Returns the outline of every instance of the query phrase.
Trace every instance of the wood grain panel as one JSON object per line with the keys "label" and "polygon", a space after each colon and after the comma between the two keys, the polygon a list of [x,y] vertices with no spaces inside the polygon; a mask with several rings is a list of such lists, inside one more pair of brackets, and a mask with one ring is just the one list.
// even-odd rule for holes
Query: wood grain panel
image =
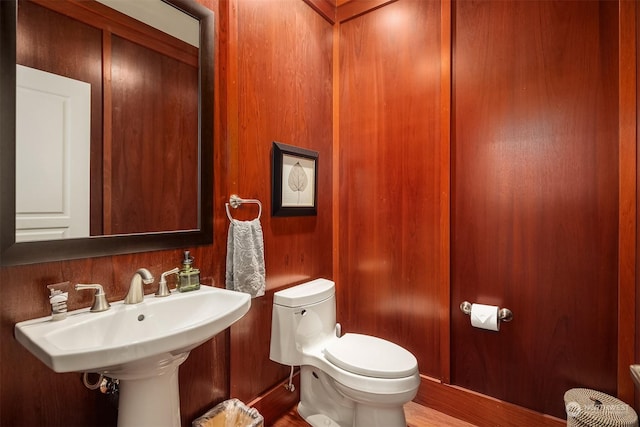
{"label": "wood grain panel", "polygon": [[[264,233],[267,288],[272,290],[317,277],[332,277],[332,126],[332,39],[332,26],[304,2],[299,0],[282,0],[275,8],[271,2],[240,1],[232,3],[229,13],[238,21],[228,24],[238,32],[227,37],[237,45],[229,47],[237,52],[237,85],[230,84],[230,105],[238,108],[237,125],[237,141],[231,141],[228,149],[231,154],[237,149],[237,183],[230,186],[228,196],[234,193],[246,198],[257,198],[263,202],[262,228]],[[255,299],[250,313],[231,330],[231,389],[234,396],[248,402],[288,375],[288,369],[268,360],[271,319],[270,291],[267,296]],[[270,218],[271,206],[271,148],[274,141],[318,151],[318,216]],[[255,209],[249,206],[234,210],[234,216],[240,220],[255,217]]]}
{"label": "wood grain panel", "polygon": [[359,1],[347,0],[338,1],[332,0],[303,0],[308,4],[331,24],[344,22],[348,20],[364,14],[397,0],[357,0]]}
{"label": "wood grain panel", "polygon": [[438,377],[440,373],[440,302],[442,281],[440,243],[440,146],[441,130],[440,33],[440,2],[419,0],[395,2],[340,25],[340,113],[339,120],[340,156],[339,199],[340,251],[338,286],[338,317],[345,331],[367,333],[394,341],[413,352],[417,357],[420,371]]}
{"label": "wood grain panel", "polygon": [[637,265],[637,181],[637,93],[637,56],[636,31],[637,7],[636,2],[620,2],[619,7],[619,193],[619,247],[618,312],[618,373],[617,396],[630,404],[634,402],[635,386],[629,374],[629,365],[636,363],[634,343],[637,335],[635,301]]}
{"label": "wood grain panel", "polygon": [[336,3],[332,0],[303,0],[318,13],[326,19],[330,24],[334,24],[336,20]]}
{"label": "wood grain panel", "polygon": [[252,305],[249,312],[231,328],[231,359],[230,363],[231,379],[231,395],[245,402],[252,400],[289,376],[289,368],[269,360],[271,326],[271,315],[273,300],[273,291],[268,290],[264,296],[252,300]]}
{"label": "wood grain panel", "polygon": [[[467,1],[455,3],[454,52],[454,98],[453,139],[454,151],[452,213],[452,383],[553,416],[564,417],[563,394],[567,389],[578,386],[598,389],[611,394],[616,394],[618,181],[617,4],[610,2],[495,2]],[[473,329],[458,307],[462,300],[509,307],[515,318],[498,333]]]}
{"label": "wood grain panel", "polygon": [[451,133],[452,79],[451,75],[452,65],[452,1],[444,0],[441,3],[441,49],[440,78],[441,89],[440,106],[440,118],[441,126],[439,152],[440,156],[440,204],[439,208],[440,228],[440,284],[439,288],[440,296],[439,301],[440,323],[440,367],[439,378],[446,383],[450,383],[451,343],[451,313],[449,309],[451,297],[450,276],[451,254]]}
{"label": "wood grain panel", "polygon": [[[637,167],[640,161],[640,150],[637,149],[638,137],[640,134],[640,110],[637,105],[640,105],[640,85],[638,85],[636,79],[636,109],[635,113],[636,125],[636,198],[635,216],[636,226],[635,246],[636,266],[640,264],[640,231],[637,224],[640,224],[640,200],[637,196],[637,189],[640,188],[640,173]],[[640,28],[640,10],[636,7],[635,19],[636,47],[635,55],[636,59],[636,75],[640,67],[640,54],[638,54],[638,46],[640,46],[640,31],[637,30]],[[636,319],[640,319],[640,278],[636,271],[635,282],[635,294],[634,303]],[[637,333],[634,337],[634,364],[640,360],[640,337]],[[640,408],[640,393],[636,391],[635,395],[634,408]]]}
{"label": "wood grain panel", "polygon": [[198,69],[114,35],[111,42],[112,135],[110,183],[111,224],[105,224],[105,230],[112,234],[125,234],[133,232],[155,232],[169,230],[186,230],[198,228],[198,159]]}
{"label": "wood grain panel", "polygon": [[336,12],[336,22],[344,22],[348,20],[364,14],[397,0],[361,0],[357,1],[349,0],[339,3]]}

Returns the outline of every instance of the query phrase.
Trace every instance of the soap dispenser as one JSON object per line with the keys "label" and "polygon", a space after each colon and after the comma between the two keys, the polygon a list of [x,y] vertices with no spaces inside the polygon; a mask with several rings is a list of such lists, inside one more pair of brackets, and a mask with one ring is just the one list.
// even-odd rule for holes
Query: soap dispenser
{"label": "soap dispenser", "polygon": [[194,258],[190,256],[190,253],[187,249],[184,253],[184,256],[182,269],[178,273],[178,278],[177,289],[181,292],[185,292],[194,290],[198,290],[200,287],[200,274],[199,269],[193,268],[192,264]]}

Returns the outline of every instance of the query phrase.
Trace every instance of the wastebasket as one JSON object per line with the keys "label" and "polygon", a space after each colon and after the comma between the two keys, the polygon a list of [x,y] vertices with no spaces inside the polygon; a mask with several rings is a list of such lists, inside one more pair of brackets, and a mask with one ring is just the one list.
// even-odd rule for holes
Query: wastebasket
{"label": "wastebasket", "polygon": [[636,412],[629,405],[614,397],[598,391],[582,388],[575,388],[567,391],[564,396],[568,427],[638,427],[638,418]]}
{"label": "wastebasket", "polygon": [[264,427],[264,420],[260,413],[254,408],[250,408],[245,405],[240,400],[233,398],[220,403],[200,417],[193,421],[192,427]]}

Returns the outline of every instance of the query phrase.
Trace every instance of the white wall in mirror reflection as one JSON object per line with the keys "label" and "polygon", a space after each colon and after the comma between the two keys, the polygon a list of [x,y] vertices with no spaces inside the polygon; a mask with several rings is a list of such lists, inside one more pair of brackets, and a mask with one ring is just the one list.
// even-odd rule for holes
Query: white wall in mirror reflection
{"label": "white wall in mirror reflection", "polygon": [[96,0],[99,2],[120,12],[130,16],[194,46],[199,48],[199,21],[170,5],[160,0]]}

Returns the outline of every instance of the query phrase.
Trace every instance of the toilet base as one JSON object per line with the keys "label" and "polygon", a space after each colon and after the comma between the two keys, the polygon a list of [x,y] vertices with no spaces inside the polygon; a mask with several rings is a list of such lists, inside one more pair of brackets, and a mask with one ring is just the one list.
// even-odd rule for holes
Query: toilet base
{"label": "toilet base", "polygon": [[[391,427],[392,426],[403,427],[407,426],[404,410],[396,408],[376,408],[358,404],[355,409],[353,427]],[[313,427],[351,427],[353,426],[342,426],[327,416],[323,414],[312,413],[301,401],[297,409],[299,414],[307,423]]]}
{"label": "toilet base", "polygon": [[[402,402],[409,402],[415,395],[415,389],[407,393],[393,396],[398,404],[389,403],[390,396],[378,396],[376,404],[365,399],[366,393],[350,389],[336,382],[324,372],[308,365],[301,366],[300,386],[301,400],[298,405],[298,412],[303,419],[313,427],[406,427],[406,419]],[[349,393],[357,400],[346,397]]]}
{"label": "toilet base", "polygon": [[339,424],[327,416],[323,414],[312,414],[305,406],[301,401],[298,406],[298,412],[303,419],[309,424],[313,427],[345,427],[339,425]]}
{"label": "toilet base", "polygon": [[406,427],[407,425],[404,411],[402,406],[398,408],[373,407],[361,404],[357,404],[354,413],[354,427]]}
{"label": "toilet base", "polygon": [[354,402],[346,398],[337,391],[333,384],[333,380],[325,373],[317,369],[306,365],[300,366],[300,402],[298,405],[298,412],[304,419],[312,425],[310,419],[315,416],[314,420],[323,417],[331,421],[331,426],[352,427],[353,423],[353,416]]}

